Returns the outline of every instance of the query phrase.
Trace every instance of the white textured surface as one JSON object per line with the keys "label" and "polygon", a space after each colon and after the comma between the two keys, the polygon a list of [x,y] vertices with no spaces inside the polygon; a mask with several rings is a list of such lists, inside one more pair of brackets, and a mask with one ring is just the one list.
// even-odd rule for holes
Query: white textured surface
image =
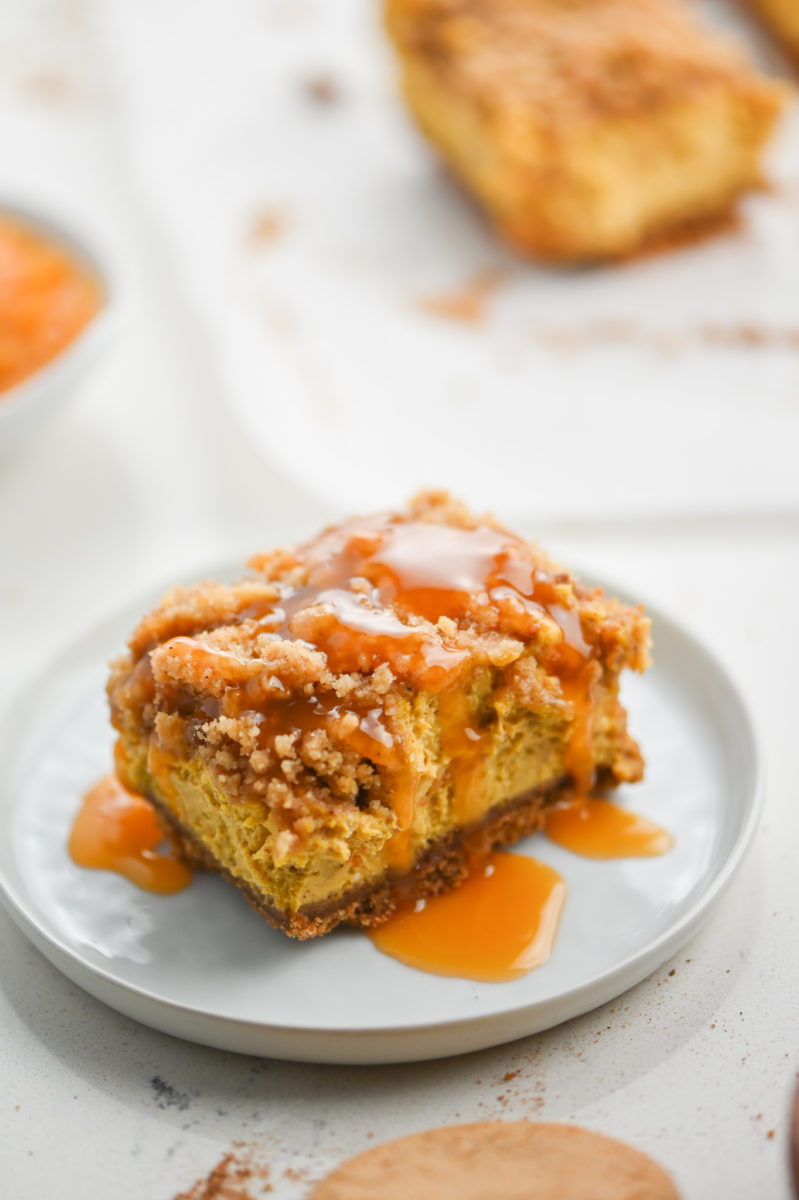
{"label": "white textured surface", "polygon": [[[154,1033],[106,1008],[63,979],[0,913],[0,1154],[4,1195],[23,1200],[56,1194],[63,1200],[172,1200],[240,1141],[254,1145],[271,1168],[276,1196],[299,1200],[308,1184],[283,1175],[288,1166],[313,1175],[372,1142],[439,1123],[488,1117],[572,1120],[636,1143],[672,1169],[687,1200],[787,1198],[786,1135],[788,1098],[799,1066],[795,998],[799,991],[796,782],[799,770],[795,712],[799,654],[793,618],[799,604],[799,509],[794,498],[750,514],[746,504],[756,483],[772,489],[770,460],[742,454],[733,429],[721,422],[706,466],[734,461],[742,483],[724,512],[699,511],[639,521],[636,506],[611,521],[529,522],[553,549],[662,602],[715,649],[741,682],[764,734],[768,772],[765,818],[742,872],[704,931],[665,968],[607,1008],[512,1046],[427,1065],[352,1069],[284,1064],[207,1050]],[[106,228],[125,252],[139,305],[124,341],[73,407],[0,474],[0,700],[80,629],[163,575],[269,542],[278,525],[288,538],[332,514],[321,502],[285,485],[226,420],[208,349],[207,329],[187,313],[163,235],[140,200],[117,127],[116,79],[104,78],[90,6],[6,0],[0,41],[0,145],[14,147],[0,162],[0,183],[70,206]],[[787,415],[796,414],[796,361],[755,350],[760,393],[777,377]],[[263,8],[288,22],[322,6],[287,0]],[[755,307],[771,301],[747,278],[737,284]],[[178,14],[177,4],[130,5],[147,16]],[[760,436],[759,404],[743,415],[755,445]],[[329,66],[324,43],[313,50],[313,70]],[[641,409],[638,437],[648,439],[648,409]]]}

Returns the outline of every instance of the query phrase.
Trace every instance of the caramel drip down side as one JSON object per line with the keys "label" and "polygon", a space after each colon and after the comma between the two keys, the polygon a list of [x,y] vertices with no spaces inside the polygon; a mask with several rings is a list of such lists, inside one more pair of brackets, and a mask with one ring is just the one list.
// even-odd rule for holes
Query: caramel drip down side
{"label": "caramel drip down side", "polygon": [[192,874],[188,867],[171,855],[157,850],[164,837],[152,806],[146,799],[126,789],[114,775],[107,775],[88,791],[73,824],[68,845],[70,855],[77,866],[111,871],[123,876],[144,890],[169,895],[182,890],[191,882]]}
{"label": "caramel drip down side", "polygon": [[441,726],[441,738],[443,754],[449,759],[449,769],[452,791],[452,801],[456,825],[467,825],[476,819],[482,810],[480,790],[483,764],[489,753],[492,740],[491,732],[479,728],[470,711],[467,699],[463,691],[452,691],[440,694],[438,715]]}
{"label": "caramel drip down side", "polygon": [[[289,599],[278,631],[285,637],[302,630],[302,609],[321,602],[331,613],[331,633],[312,643],[334,657],[334,670],[362,664],[364,656],[384,660],[401,679],[411,673],[416,683],[437,694],[442,751],[448,762],[456,822],[467,823],[479,812],[482,766],[492,749],[491,730],[479,728],[461,687],[467,656],[456,646],[447,644],[447,622],[472,622],[508,628],[509,634],[526,640],[536,637],[546,616],[555,622],[561,633],[560,643],[548,650],[546,666],[558,679],[573,722],[564,763],[579,791],[588,793],[594,781],[593,734],[593,686],[598,670],[592,649],[584,639],[578,613],[565,605],[558,588],[559,579],[546,576],[535,564],[528,546],[509,532],[492,527],[462,528],[434,523],[378,517],[350,523],[325,535],[304,549],[318,561],[309,574],[312,582]],[[396,792],[402,811],[392,857],[404,862],[408,856],[409,801],[414,792],[401,763],[395,769]],[[428,627],[407,624],[420,618],[437,628],[433,637]],[[315,592],[313,580],[328,586]]]}

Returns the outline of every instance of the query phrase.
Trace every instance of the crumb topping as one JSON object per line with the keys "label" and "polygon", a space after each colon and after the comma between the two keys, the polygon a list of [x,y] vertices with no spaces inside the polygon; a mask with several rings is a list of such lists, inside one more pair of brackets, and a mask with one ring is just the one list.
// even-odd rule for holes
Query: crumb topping
{"label": "crumb topping", "polygon": [[550,130],[605,115],[636,114],[719,87],[750,90],[758,82],[741,49],[704,29],[678,0],[514,0],[388,0],[388,25],[401,50],[421,53],[448,77],[452,86],[509,121],[528,121],[533,113],[538,122]]}

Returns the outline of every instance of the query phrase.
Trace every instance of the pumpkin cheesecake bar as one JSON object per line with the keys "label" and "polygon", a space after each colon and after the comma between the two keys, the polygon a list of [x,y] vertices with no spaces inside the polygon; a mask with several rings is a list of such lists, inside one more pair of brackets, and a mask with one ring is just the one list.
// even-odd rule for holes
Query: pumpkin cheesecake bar
{"label": "pumpkin cheesecake bar", "polygon": [[[725,217],[740,194],[761,182],[760,155],[784,103],[784,86],[759,77],[734,45],[704,29],[678,0],[386,0],[387,27],[400,57],[404,96],[417,122],[455,173],[486,209],[493,223],[515,247],[545,259],[566,261],[597,260],[629,255],[649,244]],[[777,0],[762,0],[763,8],[777,7]]]}
{"label": "pumpkin cheesecake bar", "polygon": [[648,662],[649,623],[642,612],[581,584],[537,548],[490,519],[477,517],[442,492],[418,496],[405,510],[348,520],[299,547],[254,556],[249,574],[231,584],[208,582],[171,591],[134,631],[127,652],[113,666],[108,688],[113,724],[118,732],[117,769],[124,784],[149,797],[185,859],[219,871],[233,881],[268,920],[298,939],[322,935],[341,922],[370,926],[387,918],[401,899],[418,898],[450,888],[464,878],[473,856],[539,829],[548,806],[576,792],[641,778],[643,763],[618,697],[622,669],[644,670]]}

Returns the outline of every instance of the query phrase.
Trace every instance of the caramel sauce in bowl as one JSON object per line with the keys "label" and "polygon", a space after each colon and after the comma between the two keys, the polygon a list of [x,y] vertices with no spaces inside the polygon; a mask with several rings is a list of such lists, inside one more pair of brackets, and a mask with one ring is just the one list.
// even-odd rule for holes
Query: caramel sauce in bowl
{"label": "caramel sauce in bowl", "polygon": [[121,273],[110,251],[100,243],[95,233],[84,233],[72,216],[67,220],[44,213],[39,206],[0,197],[0,460],[30,437],[58,408],[70,398],[118,324],[123,310]]}

